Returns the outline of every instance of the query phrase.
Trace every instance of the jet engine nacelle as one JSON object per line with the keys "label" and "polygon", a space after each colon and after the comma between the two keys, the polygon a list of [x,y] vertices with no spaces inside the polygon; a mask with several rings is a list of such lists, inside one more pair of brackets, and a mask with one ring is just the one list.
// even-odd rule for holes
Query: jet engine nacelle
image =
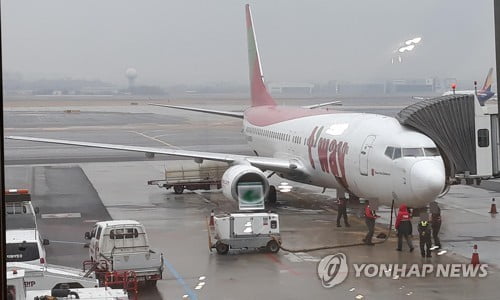
{"label": "jet engine nacelle", "polygon": [[227,169],[223,175],[221,182],[223,194],[228,198],[233,200],[238,201],[238,185],[242,183],[261,183],[264,191],[264,197],[266,197],[268,193],[269,189],[269,183],[267,178],[263,172],[259,169],[255,167],[247,165],[236,165]]}

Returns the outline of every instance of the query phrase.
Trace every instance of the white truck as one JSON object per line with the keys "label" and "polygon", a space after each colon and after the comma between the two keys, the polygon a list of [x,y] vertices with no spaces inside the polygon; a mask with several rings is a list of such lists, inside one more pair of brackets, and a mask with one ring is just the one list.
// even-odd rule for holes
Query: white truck
{"label": "white truck", "polygon": [[62,266],[48,265],[40,266],[29,263],[17,262],[7,262],[7,271],[20,270],[24,270],[24,283],[26,290],[37,290],[58,289],[62,286],[66,286],[69,288],[93,288],[99,286],[99,281],[95,278],[84,277],[81,270]]}
{"label": "white truck", "polygon": [[120,272],[127,271],[131,271],[135,272],[138,281],[143,281],[150,285],[155,285],[158,280],[162,279],[162,275],[164,267],[163,262],[163,254],[151,249],[144,226],[140,223],[134,220],[115,220],[113,221],[107,221],[97,222],[94,226],[91,232],[85,232],[85,238],[90,240],[89,247],[89,254],[92,267],[89,271],[95,271],[97,277],[102,281],[106,272],[116,271]]}
{"label": "white truck", "polygon": [[182,160],[178,161],[169,161],[168,164],[164,171],[164,179],[152,180],[148,181],[148,185],[155,185],[168,189],[173,188],[175,194],[182,194],[185,189],[192,190],[204,190],[217,189],[221,188],[221,179],[224,173],[229,167],[227,163],[211,161],[204,161],[200,163],[188,160]]}
{"label": "white truck", "polygon": [[6,217],[6,248],[5,250],[7,262],[24,262],[42,265],[46,264],[46,255],[45,246],[49,244],[49,240],[43,239],[37,229],[34,217],[28,214],[12,215],[8,214]]}
{"label": "white truck", "polygon": [[39,214],[39,207],[33,207],[31,200],[31,195],[28,189],[9,189],[5,191],[5,200],[4,198],[5,204],[6,214],[14,216],[15,215],[28,215],[32,216],[36,227],[36,214]]}
{"label": "white truck", "polygon": [[264,249],[270,252],[275,253],[279,251],[281,242],[279,223],[279,216],[275,213],[227,213],[214,216],[214,226],[208,226],[209,238],[209,243],[210,249],[215,248],[218,254],[226,254],[231,249]]}
{"label": "white truck", "polygon": [[6,300],[16,300],[39,299],[75,299],[98,300],[128,300],[129,298],[127,292],[122,289],[113,289],[109,287],[89,288],[80,288],[74,289],[65,287],[48,290],[35,290],[27,291],[25,287],[25,270],[12,270],[7,272],[7,296]]}

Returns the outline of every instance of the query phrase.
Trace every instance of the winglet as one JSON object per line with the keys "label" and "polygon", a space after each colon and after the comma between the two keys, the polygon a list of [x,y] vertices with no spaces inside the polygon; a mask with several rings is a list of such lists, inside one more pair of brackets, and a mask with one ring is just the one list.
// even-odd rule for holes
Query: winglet
{"label": "winglet", "polygon": [[251,98],[252,106],[263,106],[267,105],[274,106],[277,104],[275,102],[268,92],[264,83],[264,77],[263,77],[259,54],[253,26],[253,22],[252,18],[249,4],[246,4],[246,23],[247,29],[248,49],[249,71],[250,86]]}
{"label": "winglet", "polygon": [[484,91],[491,91],[491,87],[493,83],[493,68],[490,68],[483,87],[481,90]]}

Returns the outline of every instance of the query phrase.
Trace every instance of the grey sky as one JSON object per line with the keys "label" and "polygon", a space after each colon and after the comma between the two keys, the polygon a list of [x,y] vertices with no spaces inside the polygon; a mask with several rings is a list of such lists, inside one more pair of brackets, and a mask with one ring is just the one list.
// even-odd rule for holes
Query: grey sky
{"label": "grey sky", "polygon": [[[267,81],[308,81],[323,82],[334,79],[355,80],[360,81],[391,77],[455,76],[461,78],[483,80],[489,67],[494,65],[493,0],[466,1],[446,0],[334,0],[257,0],[251,1],[229,0],[181,0],[159,1],[94,0],[78,1],[56,0],[3,0],[2,5],[2,17],[4,70],[22,73],[26,79],[47,76],[99,79],[125,85],[124,71],[129,66],[135,67],[139,74],[138,83],[159,84],[163,86],[181,83],[202,83],[222,81],[246,83],[248,75],[244,13],[244,3],[251,3],[264,71]],[[417,35],[423,36],[423,43],[400,66],[390,66],[391,51],[398,47],[398,43]]]}

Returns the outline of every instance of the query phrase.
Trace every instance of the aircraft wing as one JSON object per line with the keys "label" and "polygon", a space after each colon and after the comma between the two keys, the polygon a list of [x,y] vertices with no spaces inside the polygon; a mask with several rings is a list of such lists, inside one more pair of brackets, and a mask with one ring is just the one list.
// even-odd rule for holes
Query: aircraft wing
{"label": "aircraft wing", "polygon": [[180,106],[168,105],[163,104],[149,103],[148,105],[164,107],[192,111],[201,112],[219,115],[228,116],[243,119],[244,117],[244,113],[242,112],[236,112],[224,111],[205,109],[197,108]]}
{"label": "aircraft wing", "polygon": [[302,108],[314,109],[317,108],[330,105],[338,105],[338,106],[342,105],[341,101],[338,100],[336,101],[327,102],[323,103],[315,104],[307,106],[302,106]]}
{"label": "aircraft wing", "polygon": [[75,141],[54,139],[15,136],[5,136],[6,139],[27,141],[67,145],[87,147],[118,150],[138,152],[142,152],[148,154],[157,154],[168,155],[225,162],[229,164],[249,164],[262,170],[266,170],[290,173],[295,172],[303,173],[305,169],[299,161],[281,158],[263,157],[207,152],[165,148],[149,147],[112,144]]}

